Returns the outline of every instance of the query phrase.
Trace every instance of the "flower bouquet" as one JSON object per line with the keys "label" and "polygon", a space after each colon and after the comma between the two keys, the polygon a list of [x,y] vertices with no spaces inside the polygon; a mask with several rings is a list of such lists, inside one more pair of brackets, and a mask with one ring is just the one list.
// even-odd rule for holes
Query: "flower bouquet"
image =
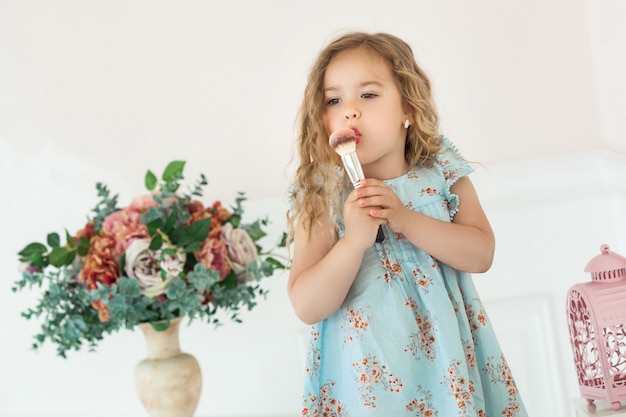
{"label": "flower bouquet", "polygon": [[92,351],[104,335],[148,321],[158,330],[164,330],[174,318],[189,316],[190,320],[197,318],[218,325],[222,324],[218,311],[225,311],[233,321],[240,322],[239,312],[242,308],[253,309],[259,296],[265,297],[266,291],[257,283],[261,278],[271,276],[275,270],[286,268],[276,250],[286,245],[286,234],[268,251],[263,250],[258,241],[264,236],[268,219],[259,219],[251,223],[242,223],[244,195],[239,193],[234,207],[229,211],[218,201],[207,207],[199,199],[207,182],[203,174],[186,194],[179,191],[185,161],[172,161],[165,169],[160,180],[149,170],[145,177],[145,185],[150,193],[136,197],[126,208],[117,207],[117,195],[112,195],[107,187],[101,183],[96,184],[99,200],[84,228],[73,235],[66,231],[64,246],[58,233],[48,233],[46,244],[36,242],[29,244],[18,253],[22,268],[22,278],[13,285],[13,292],[34,287],[43,288],[43,293],[36,306],[21,314],[26,318],[43,318],[41,332],[35,336],[34,349],[39,348],[47,339],[57,345],[57,355],[65,357],[68,350],[78,350],[86,343]]}

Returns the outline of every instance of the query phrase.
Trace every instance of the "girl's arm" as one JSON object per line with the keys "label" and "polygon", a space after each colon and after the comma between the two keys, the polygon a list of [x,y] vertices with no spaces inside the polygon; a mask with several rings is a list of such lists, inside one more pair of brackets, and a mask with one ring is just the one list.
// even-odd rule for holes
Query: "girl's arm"
{"label": "girl's arm", "polygon": [[486,272],[492,264],[495,247],[495,238],[488,220],[483,210],[473,185],[468,177],[462,177],[452,185],[451,192],[459,196],[459,208],[453,219],[452,223],[444,222],[406,208],[391,189],[381,182],[374,180],[365,180],[369,187],[364,187],[362,180],[361,185],[361,205],[371,207],[370,214],[375,217],[386,219],[388,225],[394,232],[402,234],[412,243],[440,261],[456,269],[468,272]]}
{"label": "girl's arm", "polygon": [[341,239],[337,239],[335,227],[329,215],[312,223],[310,237],[303,225],[304,221],[298,221],[294,236],[294,248],[288,284],[288,295],[298,317],[307,324],[312,324],[323,320],[339,309],[348,292],[359,269],[366,249],[374,243],[378,227],[383,221],[370,216],[367,209],[359,207],[354,191],[349,197],[344,207],[345,234]]}

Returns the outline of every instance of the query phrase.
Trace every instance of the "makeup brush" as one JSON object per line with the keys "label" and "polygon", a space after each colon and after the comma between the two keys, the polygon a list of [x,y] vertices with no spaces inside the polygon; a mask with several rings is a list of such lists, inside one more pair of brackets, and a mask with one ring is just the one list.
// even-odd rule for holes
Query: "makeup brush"
{"label": "makeup brush", "polygon": [[[359,188],[361,180],[365,178],[360,161],[356,152],[356,133],[351,129],[347,128],[343,128],[333,132],[330,136],[329,141],[330,146],[334,149],[341,158],[346,172],[352,184],[354,189]],[[377,244],[384,240],[384,235],[380,226],[379,227],[376,239]]]}
{"label": "makeup brush", "polygon": [[346,172],[354,188],[359,188],[361,180],[365,178],[363,172],[356,150],[356,133],[351,129],[345,128],[334,131],[330,136],[329,141],[330,145],[337,153],[341,158]]}

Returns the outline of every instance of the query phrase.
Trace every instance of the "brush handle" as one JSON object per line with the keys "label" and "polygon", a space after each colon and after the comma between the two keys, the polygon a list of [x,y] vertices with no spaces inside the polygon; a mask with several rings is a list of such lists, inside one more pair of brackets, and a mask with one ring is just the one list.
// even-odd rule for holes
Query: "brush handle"
{"label": "brush handle", "polygon": [[376,243],[381,243],[384,239],[384,235],[382,230],[382,226],[379,226],[377,233],[376,239]]}
{"label": "brush handle", "polygon": [[352,184],[355,189],[359,187],[361,180],[365,178],[358,156],[356,152],[351,152],[341,156],[342,161],[346,172]]}
{"label": "brush handle", "polygon": [[[351,152],[341,156],[342,161],[346,172],[347,173],[354,188],[359,188],[361,180],[365,178],[361,165],[356,152]],[[382,226],[379,226],[377,233],[376,240],[377,243],[381,243],[384,239],[384,234],[382,230]]]}

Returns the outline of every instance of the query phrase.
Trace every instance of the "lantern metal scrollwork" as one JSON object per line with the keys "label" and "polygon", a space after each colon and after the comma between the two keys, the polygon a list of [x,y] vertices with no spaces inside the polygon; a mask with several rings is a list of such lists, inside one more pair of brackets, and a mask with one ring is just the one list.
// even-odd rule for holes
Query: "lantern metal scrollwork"
{"label": "lantern metal scrollwork", "polygon": [[567,313],[570,338],[581,396],[590,404],[597,400],[609,402],[614,410],[621,409],[621,400],[626,400],[626,258],[611,251],[608,245],[601,245],[601,254],[594,257],[586,266],[585,272],[590,272],[593,281],[574,285],[570,288],[567,299]]}

